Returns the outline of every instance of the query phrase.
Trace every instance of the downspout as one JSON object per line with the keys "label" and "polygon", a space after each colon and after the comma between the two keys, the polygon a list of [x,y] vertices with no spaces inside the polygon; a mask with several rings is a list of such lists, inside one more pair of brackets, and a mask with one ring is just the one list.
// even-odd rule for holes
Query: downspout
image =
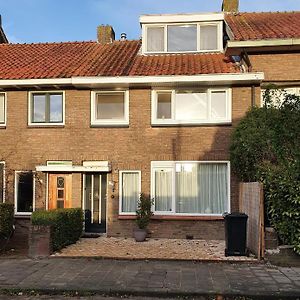
{"label": "downspout", "polygon": [[[252,65],[247,52],[244,48],[243,54],[244,60],[247,65],[249,73],[250,72],[252,72]],[[255,103],[256,97],[255,85],[252,85],[251,88],[251,106],[254,107],[256,102]]]}

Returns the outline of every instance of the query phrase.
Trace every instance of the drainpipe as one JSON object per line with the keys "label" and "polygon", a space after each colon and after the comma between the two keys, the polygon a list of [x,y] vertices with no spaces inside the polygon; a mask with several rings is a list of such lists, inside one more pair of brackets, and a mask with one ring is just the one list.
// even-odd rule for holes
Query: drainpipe
{"label": "drainpipe", "polygon": [[252,85],[251,88],[251,106],[254,107],[255,105],[256,96],[255,89],[255,85]]}

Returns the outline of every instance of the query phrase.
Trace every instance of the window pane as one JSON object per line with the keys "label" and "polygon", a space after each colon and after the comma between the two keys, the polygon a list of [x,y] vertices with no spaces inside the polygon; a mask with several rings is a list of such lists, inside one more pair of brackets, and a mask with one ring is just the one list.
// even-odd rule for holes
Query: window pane
{"label": "window pane", "polygon": [[179,213],[217,214],[221,214],[228,210],[227,204],[228,202],[228,190],[227,185],[228,181],[227,176],[227,164],[199,163],[183,163],[181,164],[176,164],[176,212]]}
{"label": "window pane", "polygon": [[172,211],[172,170],[169,170],[163,169],[161,170],[155,170],[155,197],[154,195],[155,203],[155,211]]}
{"label": "window pane", "polygon": [[5,96],[4,94],[0,94],[0,123],[4,123],[5,121]]}
{"label": "window pane", "polygon": [[102,94],[97,94],[97,119],[124,119],[125,117],[124,93],[100,93]]}
{"label": "window pane", "polygon": [[4,195],[4,163],[0,163],[0,203],[3,203]]}
{"label": "window pane", "polygon": [[211,95],[211,117],[217,119],[226,119],[227,115],[226,110],[226,92],[224,91],[212,92]]}
{"label": "window pane", "polygon": [[18,190],[17,197],[17,211],[20,212],[32,212],[33,210],[33,173],[31,172],[21,172],[23,173],[18,173],[17,178],[17,192]]}
{"label": "window pane", "polygon": [[136,212],[138,199],[139,199],[139,192],[140,194],[139,186],[140,177],[139,179],[139,173],[135,173],[129,172],[127,173],[123,172],[122,175],[122,212]]}
{"label": "window pane", "polygon": [[33,122],[46,122],[46,96],[44,95],[33,95]]}
{"label": "window pane", "polygon": [[58,95],[51,94],[50,97],[50,122],[62,122],[63,120],[62,115],[62,111],[63,103],[62,94],[56,94]]}
{"label": "window pane", "polygon": [[157,96],[157,119],[170,119],[171,117],[171,102],[172,94],[170,93],[158,93]]}
{"label": "window pane", "polygon": [[200,120],[207,119],[207,112],[208,108],[207,101],[207,94],[203,92],[195,93],[187,93],[179,92],[181,93],[176,93],[175,100],[175,110],[176,120]]}
{"label": "window pane", "polygon": [[216,25],[209,25],[203,26],[204,25],[200,26],[200,49],[203,50],[217,50],[218,48],[218,26]]}
{"label": "window pane", "polygon": [[152,52],[160,52],[164,51],[164,27],[148,27],[147,30],[147,51]]}
{"label": "window pane", "polygon": [[168,26],[168,52],[187,51],[196,51],[197,49],[197,26],[195,25],[183,25],[179,26]]}

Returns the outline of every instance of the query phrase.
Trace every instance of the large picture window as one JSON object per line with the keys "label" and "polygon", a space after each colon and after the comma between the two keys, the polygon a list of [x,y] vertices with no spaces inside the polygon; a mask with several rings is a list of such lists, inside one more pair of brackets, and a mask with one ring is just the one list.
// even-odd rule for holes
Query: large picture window
{"label": "large picture window", "polygon": [[166,52],[170,53],[187,52],[201,52],[222,51],[222,22],[200,22],[202,23],[171,24],[144,25],[144,34],[145,36],[143,40],[144,47],[143,48],[145,53],[161,53]]}
{"label": "large picture window", "polygon": [[183,124],[225,124],[231,122],[231,89],[209,89],[207,90],[197,90],[191,91],[177,90],[163,91],[155,90],[152,93],[152,124],[162,125]]}
{"label": "large picture window", "polygon": [[230,194],[229,162],[152,162],[152,195],[155,200],[154,208],[155,214],[202,215],[215,215],[220,216],[225,212],[230,210],[229,200]]}
{"label": "large picture window", "polygon": [[139,171],[120,171],[119,182],[120,190],[119,188],[120,206],[120,214],[134,214],[136,213],[137,205],[140,195],[141,191],[141,172]]}
{"label": "large picture window", "polygon": [[15,208],[16,214],[31,214],[31,213],[34,209],[34,200],[33,202],[34,196],[34,173],[31,171],[22,171],[18,172],[18,170],[15,174]]}
{"label": "large picture window", "polygon": [[30,92],[29,115],[29,125],[35,125],[39,124],[42,125],[62,125],[64,122],[64,92]]}
{"label": "large picture window", "polygon": [[128,109],[129,101],[129,91],[102,91],[100,92],[92,92],[92,104],[91,115],[92,125],[128,125],[129,123]]}

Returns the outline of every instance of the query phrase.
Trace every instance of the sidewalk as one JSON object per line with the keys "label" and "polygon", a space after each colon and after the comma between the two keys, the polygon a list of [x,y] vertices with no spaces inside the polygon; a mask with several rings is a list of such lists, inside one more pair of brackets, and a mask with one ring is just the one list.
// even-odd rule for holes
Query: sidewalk
{"label": "sidewalk", "polygon": [[277,296],[286,297],[300,297],[300,268],[286,268],[260,264],[205,263],[186,261],[133,261],[102,259],[101,260],[84,258],[79,259],[61,258],[50,258],[41,260],[19,259],[0,259],[0,294],[4,289],[19,290],[34,290],[44,293],[61,293],[65,291],[78,291],[80,295],[89,292],[112,295],[123,294],[146,296],[159,296],[172,297],[186,295],[194,296],[201,295],[239,295],[273,297]]}

